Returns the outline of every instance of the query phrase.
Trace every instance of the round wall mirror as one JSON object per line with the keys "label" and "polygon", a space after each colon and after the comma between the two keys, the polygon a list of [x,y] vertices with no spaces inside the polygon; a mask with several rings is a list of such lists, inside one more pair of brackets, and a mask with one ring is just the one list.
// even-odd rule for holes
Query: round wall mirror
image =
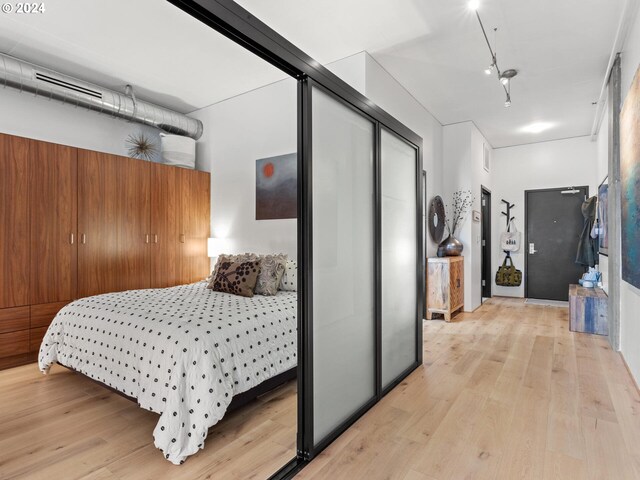
{"label": "round wall mirror", "polygon": [[435,196],[430,202],[428,214],[428,220],[429,232],[432,239],[436,244],[440,243],[444,234],[445,220],[445,208],[441,196]]}

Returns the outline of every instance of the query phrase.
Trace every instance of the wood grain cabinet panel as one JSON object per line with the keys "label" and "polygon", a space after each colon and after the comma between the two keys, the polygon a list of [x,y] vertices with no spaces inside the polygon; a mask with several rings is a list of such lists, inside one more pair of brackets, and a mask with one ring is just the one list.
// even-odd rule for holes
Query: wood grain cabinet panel
{"label": "wood grain cabinet panel", "polygon": [[427,277],[426,281],[427,287],[427,319],[431,319],[434,313],[443,313],[446,321],[450,321],[452,313],[464,308],[464,257],[459,256],[457,257],[435,257],[427,259]]}
{"label": "wood grain cabinet panel", "polygon": [[118,196],[117,183],[118,160],[114,156],[85,150],[78,150],[78,157],[78,275],[78,297],[84,297],[114,291],[118,289],[117,224]]}
{"label": "wood grain cabinet panel", "polygon": [[76,297],[77,229],[77,148],[30,140],[30,177],[30,304],[37,304],[72,300]]}
{"label": "wood grain cabinet panel", "polygon": [[29,334],[29,352],[35,352],[35,353],[39,352],[40,347],[43,339],[47,331],[48,327],[39,327],[30,329]]}
{"label": "wood grain cabinet panel", "polygon": [[151,288],[161,288],[173,286],[180,284],[181,267],[180,262],[181,249],[180,236],[182,202],[180,184],[181,176],[178,168],[155,163],[151,167]]}
{"label": "wood grain cabinet panel", "polygon": [[55,302],[55,303],[32,305],[30,313],[30,327],[32,328],[48,327],[58,311],[68,304],[68,302]]}
{"label": "wood grain cabinet panel", "polygon": [[150,163],[124,157],[115,157],[119,164],[117,180],[117,190],[118,206],[115,226],[117,233],[117,291],[150,288],[150,264],[149,260],[150,240]]}
{"label": "wood grain cabinet panel", "polygon": [[30,317],[29,306],[23,306],[11,308],[0,309],[0,333],[6,333],[30,328],[29,327]]}
{"label": "wood grain cabinet panel", "polygon": [[130,289],[148,288],[150,281],[149,254],[150,216],[150,168],[148,162],[102,153],[80,150],[78,154],[78,229],[80,242],[78,248],[78,295],[81,297]]}
{"label": "wood grain cabinet panel", "polygon": [[0,134],[0,308],[29,305],[29,167],[28,163],[29,141],[23,138]]}
{"label": "wood grain cabinet panel", "polygon": [[24,354],[29,352],[29,337],[30,331],[28,330],[24,330],[13,332],[0,334],[0,358],[11,357],[17,355]]}
{"label": "wood grain cabinet panel", "polygon": [[210,232],[210,175],[206,172],[192,170],[180,169],[181,179],[180,185],[182,193],[181,224],[181,283],[192,283],[206,278],[210,271],[210,261],[207,255],[207,242]]}

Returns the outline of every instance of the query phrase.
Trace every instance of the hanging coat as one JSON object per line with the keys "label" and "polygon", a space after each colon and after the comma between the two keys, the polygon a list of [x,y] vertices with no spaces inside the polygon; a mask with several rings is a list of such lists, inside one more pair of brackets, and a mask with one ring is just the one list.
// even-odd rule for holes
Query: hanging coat
{"label": "hanging coat", "polygon": [[584,201],[581,208],[584,219],[583,229],[579,240],[576,258],[576,263],[586,266],[594,267],[597,262],[597,244],[595,239],[590,235],[595,221],[597,205],[597,197],[594,196]]}

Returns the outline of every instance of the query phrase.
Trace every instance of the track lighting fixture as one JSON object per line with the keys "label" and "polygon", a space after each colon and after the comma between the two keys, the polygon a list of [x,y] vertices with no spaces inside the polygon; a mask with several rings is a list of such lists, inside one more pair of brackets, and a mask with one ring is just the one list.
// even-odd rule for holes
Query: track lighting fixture
{"label": "track lighting fixture", "polygon": [[[505,107],[511,107],[511,102],[510,91],[511,79],[517,75],[517,70],[513,69],[508,69],[503,72],[501,72],[498,66],[496,53],[492,47],[481,19],[478,12],[479,4],[479,0],[471,0],[468,5],[470,9],[474,11],[482,30],[485,40],[490,52],[492,61],[491,65],[484,70],[485,75],[490,75],[495,71],[506,95]],[[496,32],[498,28],[494,28],[494,32]]]}

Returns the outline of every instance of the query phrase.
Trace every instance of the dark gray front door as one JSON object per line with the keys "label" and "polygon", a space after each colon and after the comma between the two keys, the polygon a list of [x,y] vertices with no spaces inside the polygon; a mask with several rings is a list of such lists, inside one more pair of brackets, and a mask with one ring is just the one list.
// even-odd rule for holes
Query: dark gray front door
{"label": "dark gray front door", "polygon": [[526,235],[524,247],[526,256],[525,275],[525,297],[530,298],[567,301],[569,284],[577,284],[585,269],[575,263],[578,242],[583,226],[583,217],[581,211],[582,202],[588,195],[588,187],[576,187],[525,191],[525,200]]}

